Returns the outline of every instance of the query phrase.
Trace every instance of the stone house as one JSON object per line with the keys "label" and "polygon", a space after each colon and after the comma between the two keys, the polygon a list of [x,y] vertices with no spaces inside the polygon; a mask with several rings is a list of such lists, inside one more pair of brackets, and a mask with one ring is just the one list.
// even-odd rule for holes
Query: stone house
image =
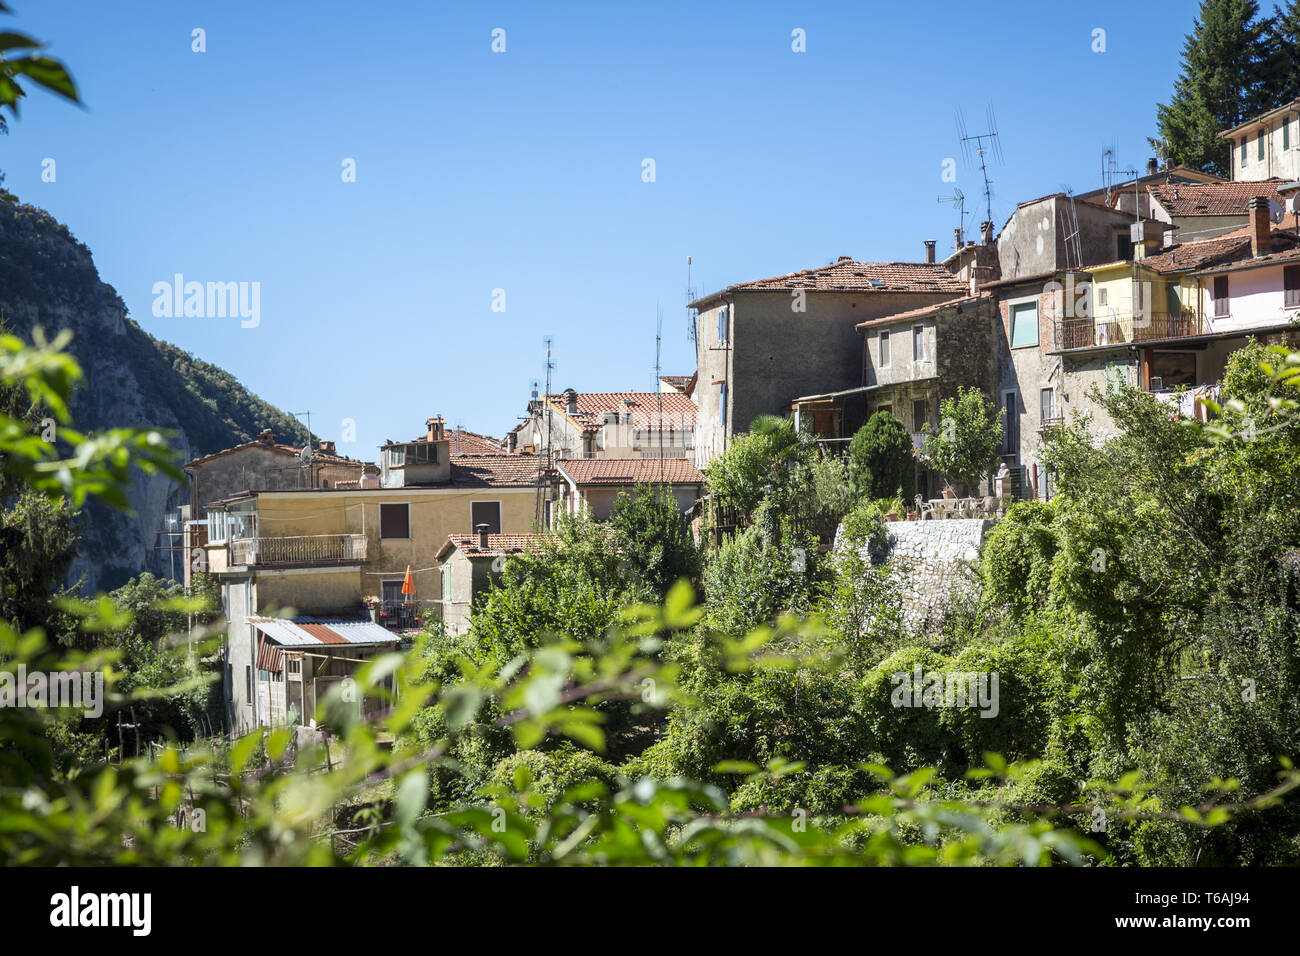
{"label": "stone house", "polygon": [[506,559],[535,550],[547,536],[542,534],[492,534],[484,530],[473,534],[454,534],[449,536],[437,555],[441,568],[442,595],[441,602],[443,624],[449,634],[461,634],[468,630],[472,610],[477,599],[488,590],[493,579],[501,573]]}
{"label": "stone house", "polygon": [[691,302],[696,318],[697,376],[694,395],[700,408],[692,458],[699,469],[725,450],[734,435],[747,431],[752,421],[761,414],[784,414],[796,396],[823,394],[861,386],[861,339],[855,327],[861,322],[954,298],[966,291],[967,285],[934,260],[934,243],[927,244],[927,262],[859,262],[845,255],[829,265],[730,286]]}

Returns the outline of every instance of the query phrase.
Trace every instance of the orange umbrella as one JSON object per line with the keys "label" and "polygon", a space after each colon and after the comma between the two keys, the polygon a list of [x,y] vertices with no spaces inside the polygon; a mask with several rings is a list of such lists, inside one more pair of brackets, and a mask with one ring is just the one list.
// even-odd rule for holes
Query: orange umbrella
{"label": "orange umbrella", "polygon": [[401,593],[409,598],[414,592],[413,579],[411,567],[408,565],[401,589]]}

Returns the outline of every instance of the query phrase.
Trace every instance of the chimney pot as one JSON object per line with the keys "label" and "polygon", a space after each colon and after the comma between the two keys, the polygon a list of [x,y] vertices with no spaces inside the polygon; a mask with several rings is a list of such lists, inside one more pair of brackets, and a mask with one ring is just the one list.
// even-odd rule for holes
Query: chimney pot
{"label": "chimney pot", "polygon": [[566,412],[571,415],[575,415],[578,411],[577,400],[578,396],[576,390],[571,388],[564,391],[564,396],[566,407]]}
{"label": "chimney pot", "polygon": [[993,223],[990,221],[984,221],[980,223],[981,236],[981,240],[984,245],[990,245],[993,241]]}
{"label": "chimney pot", "polygon": [[274,444],[275,437],[273,430],[268,428],[261,431],[256,440],[265,444]]}
{"label": "chimney pot", "polygon": [[959,227],[954,229],[954,245],[956,250],[959,251],[962,249],[964,244],[963,239],[962,229]]}
{"label": "chimney pot", "polygon": [[1147,160],[1147,175],[1156,175],[1159,170],[1158,160],[1154,157]]}
{"label": "chimney pot", "polygon": [[426,436],[427,441],[434,442],[442,440],[444,433],[445,419],[439,415],[426,420],[426,425],[427,429]]}
{"label": "chimney pot", "polygon": [[475,526],[478,535],[479,547],[485,550],[489,548],[489,530],[490,526],[486,523],[481,523]]}
{"label": "chimney pot", "polygon": [[924,240],[926,263],[931,264],[935,263],[936,259],[936,253],[935,249],[936,245],[936,240]]}

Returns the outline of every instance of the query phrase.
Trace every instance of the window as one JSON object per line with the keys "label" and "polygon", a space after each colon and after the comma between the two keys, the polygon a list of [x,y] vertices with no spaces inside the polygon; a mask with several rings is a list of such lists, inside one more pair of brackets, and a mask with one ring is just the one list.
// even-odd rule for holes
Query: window
{"label": "window", "polygon": [[1289,265],[1284,267],[1283,273],[1284,283],[1284,307],[1289,308],[1300,307],[1300,265]]}
{"label": "window", "polygon": [[301,674],[301,657],[286,657],[287,674]]}
{"label": "window", "polygon": [[1265,131],[1261,128],[1257,135],[1257,157],[1259,161],[1263,161],[1265,156]]}
{"label": "window", "polygon": [[914,326],[912,330],[912,340],[913,362],[919,362],[925,360],[924,341],[924,328],[921,326]]}
{"label": "window", "polygon": [[488,533],[501,534],[501,501],[476,501],[471,503],[471,530],[477,533],[479,524],[488,524]]}
{"label": "window", "polygon": [[1104,306],[1108,304],[1108,291],[1105,287],[1098,290],[1098,304]]}
{"label": "window", "polygon": [[928,420],[928,404],[926,400],[913,400],[913,431],[920,432]]}
{"label": "window", "polygon": [[727,388],[725,383],[720,384],[719,399],[719,424],[725,426],[727,419]]}
{"label": "window", "polygon": [[252,670],[251,665],[245,665],[246,687],[246,696],[251,707],[252,701]]}
{"label": "window", "polygon": [[1229,315],[1229,281],[1228,276],[1216,276],[1213,281],[1213,298],[1214,314],[1217,318]]}
{"label": "window", "polygon": [[441,586],[442,600],[444,604],[450,604],[452,601],[452,585],[450,565],[445,565],[441,570]]}
{"label": "window", "polygon": [[1282,148],[1285,150],[1290,148],[1290,135],[1289,131],[1290,127],[1290,120],[1289,117],[1283,120],[1281,128],[1282,132]]}
{"label": "window", "polygon": [[1187,352],[1154,352],[1151,362],[1149,387],[1151,391],[1171,389],[1180,386],[1196,386],[1196,354]]}
{"label": "window", "polygon": [[1044,388],[1040,390],[1040,413],[1042,422],[1046,423],[1056,418],[1055,403],[1055,393],[1053,388]]}
{"label": "window", "polygon": [[728,330],[729,311],[728,307],[724,306],[718,310],[718,342],[726,342],[728,339]]}
{"label": "window", "polygon": [[1012,305],[1012,327],[1011,348],[1017,348],[1035,346],[1039,345],[1037,302],[1026,302]]}
{"label": "window", "polygon": [[404,602],[404,596],[402,592],[403,579],[382,580],[380,594],[382,603],[386,605],[399,604]]}
{"label": "window", "polygon": [[1133,244],[1130,233],[1125,232],[1116,233],[1117,260],[1126,261],[1133,257]]}
{"label": "window", "polygon": [[410,539],[410,507],[408,503],[381,503],[379,507],[380,527],[380,539]]}
{"label": "window", "polygon": [[1175,280],[1169,280],[1166,286],[1166,300],[1167,312],[1172,315],[1181,315],[1182,309],[1180,290],[1180,282]]}
{"label": "window", "polygon": [[890,339],[888,330],[879,334],[878,343],[878,356],[879,366],[883,368],[889,367],[891,362],[890,351]]}
{"label": "window", "polygon": [[1248,159],[1247,156],[1247,145],[1248,141],[1247,137],[1242,136],[1240,140],[1240,164],[1243,168],[1247,166]]}

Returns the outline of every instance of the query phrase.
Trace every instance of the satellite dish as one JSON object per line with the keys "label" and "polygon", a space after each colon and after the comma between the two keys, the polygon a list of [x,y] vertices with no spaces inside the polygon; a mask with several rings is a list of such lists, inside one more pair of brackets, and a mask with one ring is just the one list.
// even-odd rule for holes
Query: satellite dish
{"label": "satellite dish", "polygon": [[300,452],[298,456],[300,463],[305,466],[310,465],[313,459],[311,446],[306,444]]}
{"label": "satellite dish", "polygon": [[1285,207],[1276,199],[1269,199],[1270,221],[1276,224],[1281,222],[1286,212]]}

